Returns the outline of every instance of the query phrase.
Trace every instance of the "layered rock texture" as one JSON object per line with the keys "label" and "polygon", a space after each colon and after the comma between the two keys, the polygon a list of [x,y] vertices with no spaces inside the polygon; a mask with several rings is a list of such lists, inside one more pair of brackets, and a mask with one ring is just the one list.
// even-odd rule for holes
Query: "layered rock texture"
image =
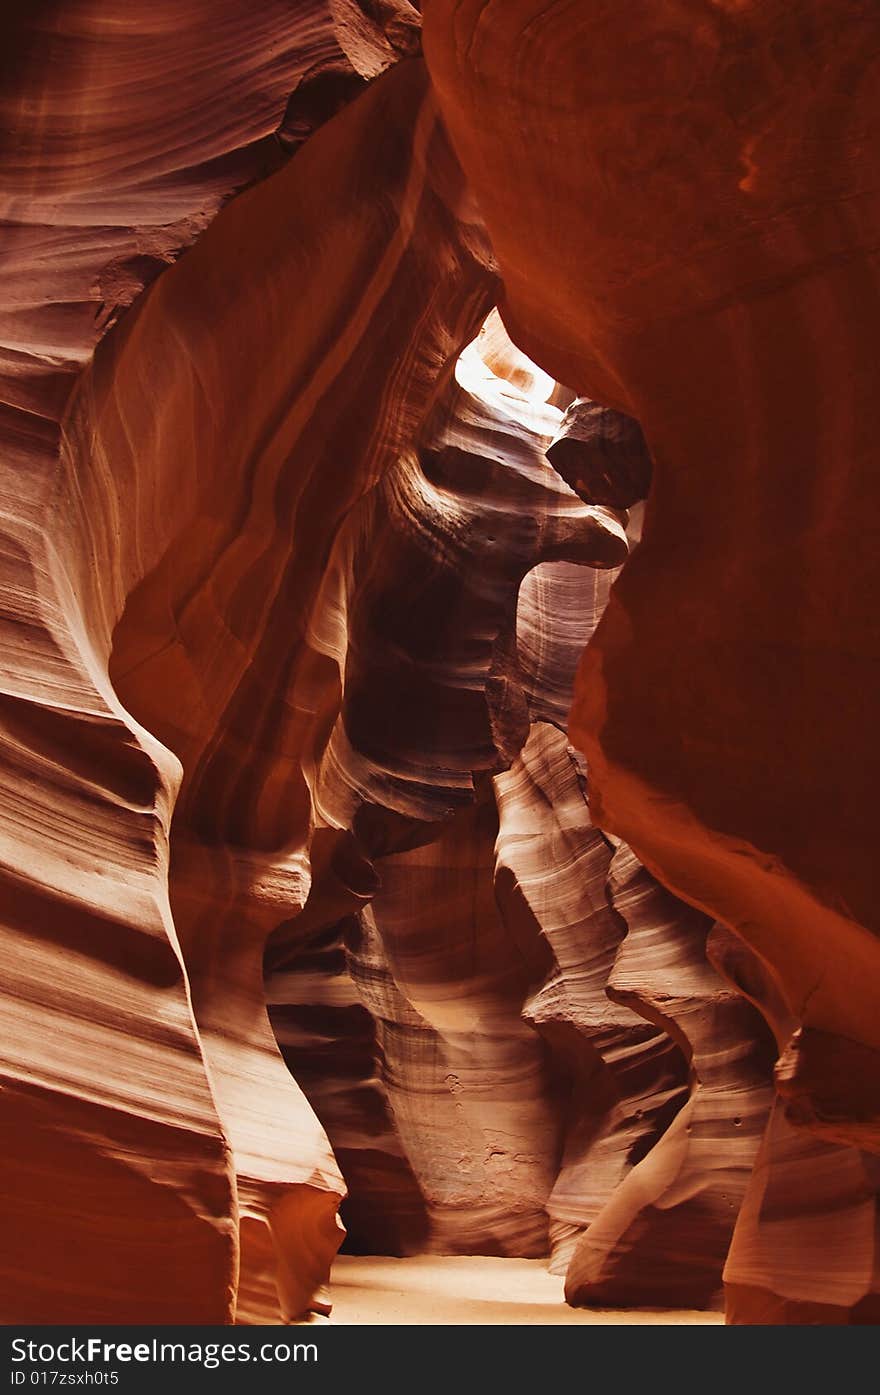
{"label": "layered rock texture", "polygon": [[867,2],[564,4],[323,0],[299,4],[204,0],[117,7],[104,0],[57,0],[4,19],[0,476],[2,483],[2,838],[4,1225],[0,1318],[8,1322],[278,1322],[330,1311],[335,1252],[544,1257],[577,1306],[718,1307],[734,1322],[875,1322],[880,1311],[876,1237],[880,1139],[880,977],[871,822],[879,585],[874,500],[878,102],[868,75],[880,21]]}

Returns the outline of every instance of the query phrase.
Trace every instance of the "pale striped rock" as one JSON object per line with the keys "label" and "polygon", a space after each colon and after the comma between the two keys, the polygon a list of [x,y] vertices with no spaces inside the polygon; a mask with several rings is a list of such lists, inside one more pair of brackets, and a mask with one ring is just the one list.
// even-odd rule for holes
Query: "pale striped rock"
{"label": "pale striped rock", "polygon": [[[4,1107],[10,1120],[45,1119],[41,1129],[16,1128],[7,1172],[27,1199],[26,1180],[57,1167],[63,1188],[41,1180],[39,1198],[18,1207],[6,1279],[9,1317],[96,1320],[264,1320],[327,1304],[319,1292],[342,1234],[335,1213],[345,1187],[323,1131],[283,1063],[269,1025],[261,978],[265,936],[302,905],[308,892],[310,799],[295,758],[335,692],[332,674],[305,664],[302,628],[340,517],[402,452],[427,410],[442,366],[479,327],[490,282],[477,238],[456,217],[460,187],[417,62],[397,67],[305,144],[290,163],[227,206],[187,255],[163,274],[103,345],[76,387],[59,467],[51,433],[27,424],[27,454],[7,496],[9,585],[7,766],[22,813],[7,822],[7,927],[21,982],[3,1006],[11,1013]],[[339,275],[341,247],[360,269],[354,283]],[[69,1050],[48,1050],[53,1028],[63,1023]],[[351,199],[354,169],[371,194]],[[38,962],[20,953],[39,936]],[[32,1149],[51,1137],[51,1161]]]}
{"label": "pale striped rock", "polygon": [[722,1273],[732,1234],[771,1105],[774,1040],[759,1014],[720,977],[707,958],[706,941],[714,934],[711,920],[676,899],[649,875],[625,844],[619,845],[610,864],[608,883],[611,903],[628,927],[608,979],[608,996],[667,1032],[681,1049],[688,1064],[689,1097],[655,1147],[632,1170],[578,1245],[566,1274],[566,1296],[571,1303],[658,1304],[703,1307],[721,1304]]}
{"label": "pale striped rock", "polygon": [[564,734],[547,725],[534,724],[528,742],[510,771],[495,778],[500,817],[496,879],[498,900],[510,928],[545,936],[552,954],[551,972],[525,1005],[525,1017],[537,1027],[569,1074],[570,1096],[563,1158],[548,1205],[552,1228],[554,1269],[564,1272],[578,1236],[594,1222],[637,1158],[650,1149],[684,1098],[685,1070],[682,1055],[663,1030],[647,1025],[628,1008],[610,1000],[605,990],[626,926],[607,899],[606,886],[613,849],[590,822],[584,782]]}

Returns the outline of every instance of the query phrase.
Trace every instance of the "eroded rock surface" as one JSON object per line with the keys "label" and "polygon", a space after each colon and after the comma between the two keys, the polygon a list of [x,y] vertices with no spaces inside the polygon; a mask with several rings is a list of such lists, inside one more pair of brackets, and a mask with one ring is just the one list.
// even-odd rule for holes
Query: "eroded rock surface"
{"label": "eroded rock surface", "polygon": [[353,1251],[546,1257],[576,1305],[714,1306],[725,1283],[732,1322],[865,1322],[877,1318],[878,958],[873,844],[878,568],[873,514],[876,396],[868,346],[876,327],[877,101],[864,58],[880,41],[877,13],[865,3],[604,5],[475,0],[131,3],[61,0],[4,18],[0,464],[3,691],[0,703],[4,1189],[0,1315],[6,1322],[278,1322],[329,1309],[329,1271],[346,1223]]}

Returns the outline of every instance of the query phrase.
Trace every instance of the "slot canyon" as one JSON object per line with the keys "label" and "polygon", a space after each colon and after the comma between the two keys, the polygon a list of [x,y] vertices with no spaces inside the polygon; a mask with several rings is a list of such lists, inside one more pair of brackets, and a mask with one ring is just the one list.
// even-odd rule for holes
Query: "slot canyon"
{"label": "slot canyon", "polygon": [[513,1294],[509,1320],[839,1325],[880,1323],[880,860],[875,843],[880,711],[880,8],[864,0],[117,0],[29,0],[0,17],[0,481],[0,892],[3,1152],[0,1323],[278,1324],[346,1321],[346,1286],[428,1285],[422,1322],[477,1322],[489,1289]]}

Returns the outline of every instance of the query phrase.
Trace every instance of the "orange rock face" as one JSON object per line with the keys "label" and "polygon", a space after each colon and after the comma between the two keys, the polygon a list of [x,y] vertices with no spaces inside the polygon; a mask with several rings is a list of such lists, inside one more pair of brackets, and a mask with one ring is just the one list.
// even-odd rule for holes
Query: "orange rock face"
{"label": "orange rock face", "polygon": [[[876,741],[878,552],[873,510],[877,407],[869,347],[877,320],[878,100],[867,57],[880,36],[877,11],[866,4],[703,4],[543,6],[520,0],[486,15],[482,4],[434,0],[425,11],[426,56],[456,148],[479,199],[505,281],[504,317],[515,339],[547,369],[586,395],[638,418],[654,459],[654,477],[642,543],[620,582],[581,669],[570,730],[591,764],[593,813],[599,825],[624,836],[665,885],[742,934],[775,979],[792,1024],[859,1065],[856,1076],[831,1092],[797,1042],[785,1052],[784,1089],[796,1127],[816,1130],[864,1146],[875,1087],[871,1063],[880,1031],[876,856],[867,834],[878,774]],[[811,1300],[836,1303],[819,1273],[812,1279]],[[871,1290],[863,1269],[844,1306]],[[780,1280],[779,1301],[801,1299]]]}
{"label": "orange rock face", "polygon": [[124,24],[105,0],[67,0],[3,22],[14,63],[5,74],[0,328],[3,684],[0,699],[0,923],[4,960],[2,1321],[275,1322],[330,1310],[330,1266],[345,1233],[350,1251],[546,1257],[573,1304],[717,1307],[738,1323],[877,1319],[878,954],[872,843],[878,570],[873,494],[877,102],[864,57],[880,38],[874,7],[826,0],[573,6],[428,0],[422,18],[408,0],[129,5]]}

